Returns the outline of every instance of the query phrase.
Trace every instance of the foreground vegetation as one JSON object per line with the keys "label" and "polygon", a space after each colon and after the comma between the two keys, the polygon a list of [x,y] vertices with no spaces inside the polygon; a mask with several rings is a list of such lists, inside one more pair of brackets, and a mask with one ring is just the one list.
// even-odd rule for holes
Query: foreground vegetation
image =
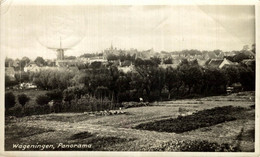
{"label": "foreground vegetation", "polygon": [[[6,136],[12,137],[10,138],[6,138],[5,140],[6,150],[13,150],[34,151],[43,151],[41,150],[48,151],[94,151],[92,150],[99,151],[105,151],[107,146],[112,145],[118,143],[122,143],[128,141],[135,140],[133,139],[129,139],[113,137],[104,137],[95,135],[88,132],[82,132],[74,134],[69,137],[68,138],[66,142],[62,143],[57,143],[57,141],[48,141],[46,142],[42,141],[38,141],[33,144],[36,145],[47,145],[52,146],[53,144],[53,147],[47,147],[43,149],[43,147],[33,148],[35,147],[23,147],[29,145],[28,143],[24,143],[19,139],[24,138],[31,136],[35,136],[39,135],[43,133],[54,132],[54,130],[49,129],[45,129],[34,127],[24,127],[22,130],[19,126],[14,125],[10,127],[6,127],[5,131],[7,132]],[[19,148],[18,144],[24,146]],[[18,146],[17,147],[17,148],[13,146],[14,145]],[[17,132],[15,131],[20,130]],[[9,134],[14,133],[11,135]]]}
{"label": "foreground vegetation", "polygon": [[193,140],[195,141],[190,140],[182,141],[184,140],[177,141],[179,140],[173,140],[175,141],[171,141],[164,143],[163,143],[158,147],[153,150],[156,151],[170,151],[174,150],[186,152],[235,152],[240,151],[238,147],[237,146],[233,146],[227,143],[217,144],[219,143],[213,142],[209,142],[205,140]]}
{"label": "foreground vegetation", "polygon": [[[255,128],[255,118],[254,99],[249,99],[255,94],[252,92],[243,92],[241,93],[233,94],[226,96],[216,96],[197,99],[190,99],[160,102],[152,105],[140,107],[131,107],[126,109],[122,109],[122,111],[129,114],[102,115],[104,116],[82,113],[57,113],[19,117],[6,117],[5,122],[5,150],[11,150],[16,151],[21,149],[17,148],[13,148],[13,144],[22,144],[26,145],[41,144],[52,144],[56,146],[60,143],[67,145],[74,144],[92,144],[92,148],[57,148],[56,150],[98,151],[102,150],[113,151],[201,151],[207,151],[211,152],[218,151],[236,152],[240,151],[245,152],[254,152]],[[204,113],[205,116],[216,115],[221,110],[236,120],[226,121],[213,125],[203,127],[180,133],[163,132],[138,129],[133,128],[141,124],[150,123],[171,119],[176,119],[184,111],[194,113]],[[183,121],[181,125],[185,126],[186,121]],[[183,115],[184,118],[190,115]]]}
{"label": "foreground vegetation", "polygon": [[204,127],[207,127],[221,123],[229,121],[236,120],[236,115],[242,111],[244,111],[247,109],[240,107],[225,106],[223,107],[218,107],[201,111],[196,112],[198,113],[193,113],[192,115],[182,116],[178,116],[177,118],[158,121],[141,124],[135,127],[137,129],[151,130],[155,131],[166,132],[170,132],[181,133]]}

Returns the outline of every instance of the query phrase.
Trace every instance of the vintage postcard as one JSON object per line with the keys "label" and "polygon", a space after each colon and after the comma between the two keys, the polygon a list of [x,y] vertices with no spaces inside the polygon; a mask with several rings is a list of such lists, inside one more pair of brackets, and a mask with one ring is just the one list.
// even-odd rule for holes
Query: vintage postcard
{"label": "vintage postcard", "polygon": [[204,152],[211,156],[259,156],[259,118],[257,104],[259,104],[257,76],[259,64],[258,27],[259,1],[247,2],[240,1],[234,2],[199,2],[119,1],[57,1],[1,0],[0,28],[1,82],[1,156],[62,156],[66,155],[113,156],[206,156]]}

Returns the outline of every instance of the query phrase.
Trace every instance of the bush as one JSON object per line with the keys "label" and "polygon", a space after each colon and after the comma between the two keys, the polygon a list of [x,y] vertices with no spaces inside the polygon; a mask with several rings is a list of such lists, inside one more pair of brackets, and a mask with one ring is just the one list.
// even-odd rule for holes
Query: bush
{"label": "bush", "polygon": [[13,107],[14,107],[15,103],[15,95],[11,92],[9,92],[5,94],[5,107],[7,110]]}
{"label": "bush", "polygon": [[48,104],[48,103],[50,100],[48,96],[44,95],[39,95],[38,97],[37,95],[36,102],[37,104],[42,106]]}
{"label": "bush", "polygon": [[214,125],[228,121],[236,120],[236,118],[231,114],[238,113],[246,108],[239,107],[225,106],[223,107],[218,107],[197,112],[187,116],[179,116],[175,119],[171,118],[169,119],[152,122],[146,123],[141,124],[135,127],[137,129],[150,130],[162,132],[170,132],[181,133],[204,127],[208,127]]}
{"label": "bush", "polygon": [[19,82],[15,80],[12,80],[9,76],[5,75],[5,87],[8,87],[13,86],[19,84]]}
{"label": "bush", "polygon": [[91,105],[89,97],[83,97],[79,99],[73,99],[71,102],[72,105],[71,106],[70,111],[79,112],[87,112],[92,110],[92,106],[95,105],[94,103],[92,104]]}
{"label": "bush", "polygon": [[78,99],[82,97],[84,95],[85,95],[86,92],[84,88],[75,86],[71,87],[70,87],[64,90],[62,94],[63,96],[63,100],[66,101],[70,102],[74,99]]}
{"label": "bush", "polygon": [[68,111],[77,112],[84,112],[97,111],[101,111],[113,108],[112,103],[109,99],[106,98],[102,100],[88,95],[85,95],[78,99],[73,99],[71,102],[71,103],[64,103],[64,105],[66,104],[67,109]]}
{"label": "bush", "polygon": [[18,95],[18,100],[21,105],[23,106],[31,99],[25,94],[20,94],[22,95]]}
{"label": "bush", "polygon": [[18,117],[22,116],[22,107],[17,105],[18,106],[15,106],[11,108],[7,111],[6,110],[6,114],[5,112],[6,116],[13,116]]}
{"label": "bush", "polygon": [[252,109],[255,109],[255,104],[248,106]]}
{"label": "bush", "polygon": [[46,93],[46,97],[47,95],[50,99],[51,100],[62,100],[62,91],[60,90],[56,90],[58,89],[51,91]]}
{"label": "bush", "polygon": [[136,107],[148,106],[149,104],[149,102],[124,102],[122,103],[123,107],[127,108]]}

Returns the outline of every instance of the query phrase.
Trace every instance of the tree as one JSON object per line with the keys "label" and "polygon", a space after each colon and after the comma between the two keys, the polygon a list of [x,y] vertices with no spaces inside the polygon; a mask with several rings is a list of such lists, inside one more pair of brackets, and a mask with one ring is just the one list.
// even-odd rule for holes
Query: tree
{"label": "tree", "polygon": [[244,90],[255,90],[255,70],[254,72],[251,68],[241,67],[243,66],[239,67],[239,71],[240,79],[239,81],[242,85]]}
{"label": "tree", "polygon": [[37,104],[43,106],[43,105],[47,105],[50,100],[48,96],[44,95],[39,95],[38,97],[37,95],[36,102]]}
{"label": "tree", "polygon": [[52,100],[62,100],[62,94],[63,94],[61,90],[57,89],[54,90],[46,93],[46,95]]}
{"label": "tree", "polygon": [[15,103],[15,95],[11,92],[9,92],[5,94],[5,109],[7,109],[7,110],[13,107],[14,107]]}
{"label": "tree", "polygon": [[239,70],[238,67],[234,66],[224,66],[223,70],[224,70],[226,77],[227,75],[228,84],[229,86],[233,84],[234,83],[235,83],[239,82],[240,78]]}
{"label": "tree", "polygon": [[220,69],[212,68],[208,68],[210,69],[204,69],[203,82],[201,90],[201,92],[204,92],[204,94],[217,94],[224,93],[226,88],[225,89],[227,82],[227,78],[224,72]]}
{"label": "tree", "polygon": [[200,84],[203,77],[203,75],[201,67],[195,62],[188,62],[187,60],[183,60],[177,68],[181,73],[181,79],[188,88],[188,92],[189,94],[191,93],[191,89],[195,86]]}
{"label": "tree", "polygon": [[159,65],[161,63],[161,59],[158,57],[152,57],[151,60],[152,61],[156,64]]}
{"label": "tree", "polygon": [[107,56],[107,60],[110,61],[114,61],[119,59],[119,57],[113,54],[108,54]]}
{"label": "tree", "polygon": [[233,61],[238,62],[240,62],[245,59],[250,59],[250,57],[244,53],[242,52],[240,52],[240,53],[236,55],[233,57]]}
{"label": "tree", "polygon": [[255,44],[252,44],[252,48],[251,50],[255,55]]}
{"label": "tree", "polygon": [[69,85],[70,87],[71,80],[76,74],[76,72],[72,71],[61,70],[55,71],[57,70],[41,70],[40,72],[36,73],[32,76],[33,78],[33,82],[39,87],[45,89],[66,89]]}
{"label": "tree", "polygon": [[31,99],[25,94],[20,94],[22,95],[18,95],[18,100],[21,105],[23,106]]}
{"label": "tree", "polygon": [[[158,68],[158,67],[148,64],[145,65],[136,67],[136,69],[138,73],[137,81],[134,82],[137,84],[136,89],[141,89],[141,93],[145,90],[147,98],[149,99],[152,91],[157,90],[160,92],[164,84],[163,85],[164,80],[163,71]],[[163,76],[160,76],[161,75]],[[133,78],[132,79],[133,81]]]}
{"label": "tree", "polygon": [[96,61],[94,62],[92,62],[90,66],[92,68],[97,69],[102,67],[102,62]]}
{"label": "tree", "polygon": [[186,59],[182,59],[180,65],[179,63],[178,68],[185,65],[188,66],[189,64],[188,60]]}
{"label": "tree", "polygon": [[144,62],[141,58],[137,58],[134,63],[135,66],[141,66],[145,63]]}
{"label": "tree", "polygon": [[220,55],[220,54],[222,51],[218,49],[213,51],[216,55]]}
{"label": "tree", "polygon": [[180,78],[180,74],[178,70],[171,67],[167,67],[166,70],[165,84],[167,89],[168,89],[168,99],[171,99],[171,91],[175,88],[177,88],[177,90],[179,89],[182,83]]}
{"label": "tree", "polygon": [[23,57],[21,61],[20,60],[21,68],[24,68],[30,61],[31,60],[27,57]]}
{"label": "tree", "polygon": [[5,75],[5,87],[8,87],[13,86],[18,84],[20,83],[15,80],[12,80],[9,76]]}
{"label": "tree", "polygon": [[28,82],[29,80],[29,73],[27,72],[18,72],[20,73],[15,73],[15,77],[16,81],[21,82]]}
{"label": "tree", "polygon": [[14,65],[13,64],[14,60],[10,58],[5,58],[5,67],[9,67],[10,65],[10,67]]}
{"label": "tree", "polygon": [[168,58],[163,61],[165,65],[166,64],[173,64],[172,58],[170,58],[172,57]]}
{"label": "tree", "polygon": [[159,65],[157,64],[161,62],[160,59],[156,58],[147,59],[143,60],[139,58],[136,59],[134,64],[136,65],[134,66],[141,67],[150,67],[154,66],[156,67]]}
{"label": "tree", "polygon": [[37,57],[34,62],[39,66],[45,65],[46,62],[45,61],[42,57]]}
{"label": "tree", "polygon": [[166,75],[166,70],[162,68],[156,68],[158,67],[154,68],[153,76],[152,80],[153,79],[151,82],[153,83],[152,87],[152,91],[159,91],[159,97],[161,100],[161,94],[163,89],[165,85]]}
{"label": "tree", "polygon": [[65,56],[64,58],[67,60],[75,60],[77,58],[74,56]]}
{"label": "tree", "polygon": [[249,46],[248,45],[244,45],[242,50],[244,51],[248,51],[249,50]]}
{"label": "tree", "polygon": [[126,60],[126,55],[121,51],[119,54],[118,59],[122,62]]}

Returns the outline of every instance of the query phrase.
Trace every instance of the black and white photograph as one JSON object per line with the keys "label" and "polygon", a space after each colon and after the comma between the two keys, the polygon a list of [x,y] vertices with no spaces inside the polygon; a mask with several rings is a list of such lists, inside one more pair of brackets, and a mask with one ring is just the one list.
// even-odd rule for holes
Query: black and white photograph
{"label": "black and white photograph", "polygon": [[68,153],[76,151],[81,153],[94,152],[123,152],[134,153],[139,152],[138,156],[145,152],[158,153],[169,153],[208,152],[216,155],[238,153],[247,153],[243,156],[259,154],[259,129],[257,125],[259,118],[256,111],[257,96],[256,69],[257,53],[256,16],[257,3],[239,4],[203,4],[196,3],[184,4],[144,3],[140,4],[128,3],[89,3],[83,4],[71,1],[65,2],[38,1],[32,2],[13,0],[1,0],[0,27],[1,83],[1,132],[3,139],[1,155],[12,156],[11,152],[57,152]]}

